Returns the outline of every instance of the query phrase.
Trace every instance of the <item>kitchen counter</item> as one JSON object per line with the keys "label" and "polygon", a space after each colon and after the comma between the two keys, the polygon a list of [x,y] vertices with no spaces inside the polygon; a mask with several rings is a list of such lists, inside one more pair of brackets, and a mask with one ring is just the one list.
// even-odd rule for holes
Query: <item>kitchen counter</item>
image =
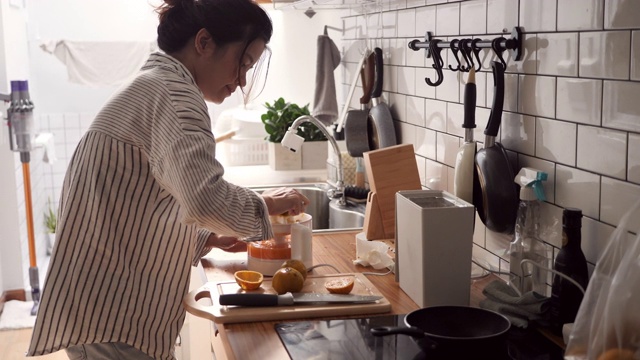
{"label": "kitchen counter", "polygon": [[[213,342],[218,344],[216,352],[220,358],[226,358],[219,352],[224,351],[227,359],[258,359],[262,360],[273,359],[287,359],[288,355],[275,330],[274,325],[283,321],[266,321],[262,322],[227,324],[215,324],[219,332]],[[317,233],[313,235],[313,251],[314,265],[321,264],[330,264],[336,267],[340,272],[348,273],[376,271],[369,267],[356,266],[352,263],[356,256],[355,241],[357,231],[343,232]],[[202,260],[208,282],[233,281],[233,273],[238,270],[246,269],[246,253],[229,254],[215,249],[215,253],[211,253]],[[419,308],[417,304],[402,291],[396,281],[394,273],[381,276],[367,275],[368,279],[385,297],[391,304],[391,312],[386,314],[405,314]],[[478,306],[479,302],[483,297],[481,288],[498,277],[490,275],[473,281],[471,292],[471,306]],[[328,267],[320,267],[313,270],[313,274],[332,274],[336,271]]]}

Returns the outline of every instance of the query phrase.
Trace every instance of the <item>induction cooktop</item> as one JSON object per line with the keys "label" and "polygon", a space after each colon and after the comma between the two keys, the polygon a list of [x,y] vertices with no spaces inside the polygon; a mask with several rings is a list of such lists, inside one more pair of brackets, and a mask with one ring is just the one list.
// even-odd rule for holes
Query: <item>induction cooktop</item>
{"label": "induction cooktop", "polygon": [[[403,335],[392,335],[377,337],[370,334],[370,328],[382,326],[404,326],[404,315],[384,315],[363,318],[323,320],[296,321],[279,323],[274,326],[291,359],[296,360],[395,360],[434,359],[433,354],[424,353],[411,336]],[[562,360],[563,356],[562,349],[533,329],[525,330],[513,327],[507,335],[508,359]],[[475,359],[484,359],[481,353]]]}

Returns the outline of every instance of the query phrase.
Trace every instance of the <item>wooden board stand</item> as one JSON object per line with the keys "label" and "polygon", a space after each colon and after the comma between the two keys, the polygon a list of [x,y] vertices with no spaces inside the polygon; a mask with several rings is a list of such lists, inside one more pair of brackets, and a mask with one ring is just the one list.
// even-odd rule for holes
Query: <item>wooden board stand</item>
{"label": "wooden board stand", "polygon": [[389,239],[395,239],[395,193],[402,190],[420,190],[421,186],[413,144],[401,144],[377,150],[369,151],[363,154],[367,176],[370,186],[370,194],[368,198],[363,229],[368,240]]}

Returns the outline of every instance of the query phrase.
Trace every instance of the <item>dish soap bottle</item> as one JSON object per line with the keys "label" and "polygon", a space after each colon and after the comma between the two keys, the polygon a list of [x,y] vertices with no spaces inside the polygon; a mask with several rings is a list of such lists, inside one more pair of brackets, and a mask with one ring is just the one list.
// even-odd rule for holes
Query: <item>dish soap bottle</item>
{"label": "dish soap bottle", "polygon": [[[581,249],[581,228],[582,210],[573,208],[567,208],[563,210],[563,221],[562,246],[556,257],[554,269],[576,281],[585,290],[588,284],[588,272],[586,259],[584,254]],[[583,298],[583,292],[573,283],[555,274],[552,286],[552,293],[550,305],[550,317],[552,329],[556,332],[560,333],[563,325],[567,323],[573,323],[578,311]]]}
{"label": "dish soap bottle", "polygon": [[[520,197],[515,228],[515,236],[509,247],[510,271],[514,276],[511,281],[513,286],[522,294],[530,291],[534,291],[542,295],[546,294],[545,270],[539,267],[548,268],[549,264],[546,248],[539,236],[540,202],[546,200],[541,182],[547,180],[547,173],[531,168],[522,168],[513,181],[520,185]],[[521,264],[523,260],[529,260],[538,265],[530,264]]]}

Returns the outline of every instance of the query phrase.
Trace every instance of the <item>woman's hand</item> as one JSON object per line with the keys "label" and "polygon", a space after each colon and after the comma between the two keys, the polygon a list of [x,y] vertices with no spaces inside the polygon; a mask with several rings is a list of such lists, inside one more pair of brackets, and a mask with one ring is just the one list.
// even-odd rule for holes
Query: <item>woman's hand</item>
{"label": "woman's hand", "polygon": [[247,243],[238,239],[238,238],[230,236],[226,236],[211,234],[208,238],[204,248],[210,249],[205,253],[208,253],[211,249],[215,247],[220,249],[226,252],[230,252],[234,253],[239,252],[243,252],[247,251]]}
{"label": "woman's hand", "polygon": [[290,215],[297,215],[303,212],[308,204],[310,203],[309,199],[294,189],[282,187],[280,188],[270,189],[263,192],[262,197],[267,205],[269,214],[272,215],[279,215],[287,213]]}

